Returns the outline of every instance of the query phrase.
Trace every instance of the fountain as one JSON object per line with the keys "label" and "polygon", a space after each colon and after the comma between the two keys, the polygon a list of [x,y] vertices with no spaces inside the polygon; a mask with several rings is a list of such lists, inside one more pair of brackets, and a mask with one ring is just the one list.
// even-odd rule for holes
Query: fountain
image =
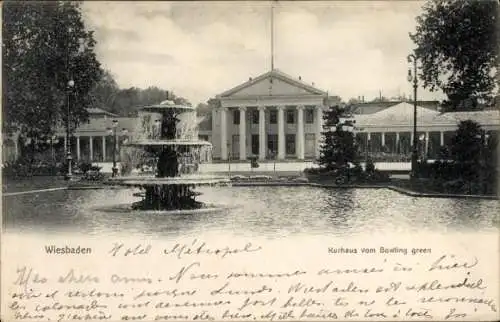
{"label": "fountain", "polygon": [[226,177],[199,174],[199,165],[205,149],[210,148],[212,143],[198,139],[196,110],[191,106],[175,104],[171,101],[164,101],[157,105],[143,107],[140,112],[141,120],[141,129],[133,139],[125,146],[142,149],[148,156],[154,170],[152,174],[147,175],[127,176],[109,179],[111,183],[124,186],[140,188],[143,192],[135,195],[143,199],[128,206],[128,210],[185,213],[215,211],[221,208],[213,205],[207,205],[194,199],[201,194],[194,191],[196,186],[207,185],[227,184],[231,181]]}

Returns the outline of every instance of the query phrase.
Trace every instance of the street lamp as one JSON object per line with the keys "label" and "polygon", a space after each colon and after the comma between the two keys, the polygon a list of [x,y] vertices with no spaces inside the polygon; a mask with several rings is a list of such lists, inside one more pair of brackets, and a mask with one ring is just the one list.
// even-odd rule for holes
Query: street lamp
{"label": "street lamp", "polygon": [[414,106],[413,139],[413,149],[411,157],[411,177],[416,177],[416,172],[418,156],[417,147],[418,143],[417,130],[417,89],[418,85],[417,70],[417,58],[413,53],[407,56],[408,63],[413,63],[413,71],[414,69],[413,76],[410,68],[408,71],[408,81],[413,83],[414,94],[413,96],[414,102],[413,100]]}
{"label": "street lamp", "polygon": [[67,86],[67,114],[66,135],[66,143],[67,155],[66,160],[67,158],[68,167],[67,172],[65,176],[65,180],[71,180],[72,178],[72,159],[71,150],[70,135],[71,131],[70,126],[70,117],[71,113],[70,102],[71,91],[75,84],[74,79],[73,81],[72,79],[68,81]]}
{"label": "street lamp", "polygon": [[112,128],[107,130],[110,135],[113,135],[113,149],[112,160],[113,164],[112,169],[112,177],[115,177],[118,171],[116,164],[116,151],[117,139],[117,135],[116,130],[118,125],[118,121],[117,120],[113,120],[112,123]]}

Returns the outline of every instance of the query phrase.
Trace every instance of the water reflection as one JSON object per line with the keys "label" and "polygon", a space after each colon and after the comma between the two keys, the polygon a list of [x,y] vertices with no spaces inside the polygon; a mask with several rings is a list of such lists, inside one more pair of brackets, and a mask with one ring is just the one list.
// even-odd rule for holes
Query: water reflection
{"label": "water reflection", "polygon": [[472,230],[496,228],[498,224],[499,205],[497,201],[484,200],[435,199],[409,197],[386,189],[325,189],[309,187],[222,187],[210,188],[197,188],[202,194],[200,201],[239,206],[233,209],[212,214],[173,215],[108,212],[99,211],[98,208],[127,204],[137,200],[133,195],[134,190],[107,190],[59,191],[7,197],[3,197],[4,228],[8,230],[59,232],[75,231],[90,234],[105,234],[122,233],[159,238],[163,236],[197,235],[210,232],[250,236],[257,235],[272,238],[297,234],[330,234],[344,236],[377,232],[419,232],[423,230],[446,231]]}

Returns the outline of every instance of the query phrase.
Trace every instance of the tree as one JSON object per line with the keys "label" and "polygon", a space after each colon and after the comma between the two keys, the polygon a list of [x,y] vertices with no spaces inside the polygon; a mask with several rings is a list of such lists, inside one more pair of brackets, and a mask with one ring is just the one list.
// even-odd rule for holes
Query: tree
{"label": "tree", "polygon": [[449,110],[461,110],[477,108],[479,103],[489,101],[495,93],[495,77],[494,72],[497,64],[498,52],[498,36],[497,32],[498,10],[497,0],[489,0],[473,1],[467,0],[431,0],[424,7],[424,13],[417,18],[417,31],[409,36],[416,45],[415,53],[421,63],[420,79],[422,79],[424,87],[433,90],[439,88],[447,95],[447,99],[443,106]]}
{"label": "tree", "polygon": [[100,108],[112,112],[116,111],[111,110],[114,105],[117,95],[120,90],[113,76],[109,70],[105,70],[102,74],[101,78],[94,88],[92,92],[95,102],[95,106]]}
{"label": "tree", "polygon": [[341,117],[344,113],[344,109],[337,106],[332,106],[329,110],[324,112],[323,119],[324,121],[322,134],[324,138],[323,142],[321,146],[320,155],[318,162],[325,170],[329,171],[337,169],[344,169],[348,167],[348,162],[357,163],[357,145],[352,131],[348,131],[343,128],[347,125],[353,125],[346,122],[341,122]]}
{"label": "tree", "polygon": [[480,159],[482,142],[482,130],[480,126],[476,121],[467,120],[460,122],[451,143],[451,156],[456,162],[463,163],[478,164]]}
{"label": "tree", "polygon": [[468,185],[467,191],[472,194],[472,184],[478,181],[482,170],[483,170],[481,164],[483,156],[482,155],[484,151],[483,146],[483,142],[484,134],[479,124],[471,120],[461,121],[452,140],[450,150],[452,158],[457,165],[456,170],[459,173],[456,173],[457,178],[462,178]]}
{"label": "tree", "polygon": [[153,86],[143,89],[132,87],[123,89],[119,89],[110,73],[106,72],[96,88],[95,94],[98,102],[101,102],[101,108],[102,108],[113,113],[125,116],[137,116],[137,113],[140,108],[149,105],[158,104],[168,99],[173,101],[177,104],[181,104],[190,105],[189,101],[182,97],[178,97],[170,91]]}
{"label": "tree", "polygon": [[[8,2],[3,5],[3,108],[3,130],[7,135],[19,131],[22,137],[29,138],[35,142],[39,139],[52,134],[58,126],[65,125],[68,118],[68,106],[70,106],[70,121],[72,129],[88,118],[87,107],[92,106],[93,96],[89,94],[101,77],[102,70],[94,52],[95,41],[92,32],[85,29],[78,3],[68,2]],[[71,79],[74,83],[74,87],[68,86]]]}
{"label": "tree", "polygon": [[353,105],[361,103],[363,103],[363,101],[359,98],[350,98],[347,103],[349,105]]}

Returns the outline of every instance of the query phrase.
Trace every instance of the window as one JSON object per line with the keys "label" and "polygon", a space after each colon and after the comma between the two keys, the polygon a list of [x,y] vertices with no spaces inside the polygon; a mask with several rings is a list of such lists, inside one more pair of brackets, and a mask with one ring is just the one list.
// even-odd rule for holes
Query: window
{"label": "window", "polygon": [[287,124],[294,124],[295,122],[295,111],[293,110],[287,110]]}
{"label": "window", "polygon": [[274,134],[269,134],[268,137],[267,144],[268,152],[267,152],[269,157],[272,158],[273,156],[273,155],[277,154],[278,148],[278,135]]}
{"label": "window", "polygon": [[277,124],[277,111],[275,110],[270,110],[270,124]]}
{"label": "window", "polygon": [[286,154],[295,154],[295,134],[287,134],[286,137]]}
{"label": "window", "polygon": [[259,135],[252,135],[251,138],[251,146],[252,154],[254,155],[258,155],[259,153]]}
{"label": "window", "polygon": [[233,113],[233,124],[238,125],[240,124],[240,111],[238,110],[234,110]]}
{"label": "window", "polygon": [[286,137],[286,154],[294,154],[296,153],[295,148],[295,134],[287,134]]}
{"label": "window", "polygon": [[314,123],[314,110],[312,109],[306,109],[305,112],[305,120],[307,124],[311,124]]}
{"label": "window", "polygon": [[259,111],[257,110],[253,110],[252,113],[252,123],[255,124],[259,124]]}

